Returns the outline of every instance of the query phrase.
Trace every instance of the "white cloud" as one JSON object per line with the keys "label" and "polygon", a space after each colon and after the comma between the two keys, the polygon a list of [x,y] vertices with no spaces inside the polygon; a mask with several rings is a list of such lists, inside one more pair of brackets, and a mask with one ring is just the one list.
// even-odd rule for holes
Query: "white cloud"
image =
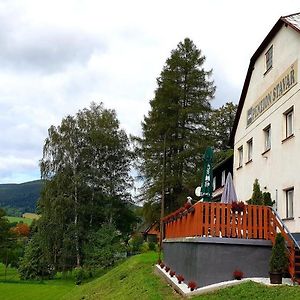
{"label": "white cloud", "polygon": [[246,1],[231,0],[199,1],[159,0],[147,1],[130,0],[124,1],[106,1],[54,0],[50,1],[30,0],[2,0],[0,4],[0,88],[0,130],[0,183],[38,178],[38,162],[42,154],[43,143],[47,135],[47,129],[52,125],[58,125],[63,117],[88,106],[91,101],[104,102],[105,107],[116,109],[121,125],[128,133],[140,134],[140,124],[149,107],[149,101],[153,96],[159,74],[172,49],[186,37],[190,37],[207,58],[206,69],[214,68],[213,77],[217,86],[216,99],[213,103],[216,107],[229,100],[237,103],[250,58],[262,40],[280,16],[298,11],[297,1]]}

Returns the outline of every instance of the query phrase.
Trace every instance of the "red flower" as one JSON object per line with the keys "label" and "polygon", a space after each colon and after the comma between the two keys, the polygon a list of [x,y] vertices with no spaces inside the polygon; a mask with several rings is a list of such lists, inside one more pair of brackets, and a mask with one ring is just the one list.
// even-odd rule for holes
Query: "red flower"
{"label": "red flower", "polygon": [[233,273],[233,277],[238,280],[241,280],[242,279],[244,275],[242,271],[238,270],[235,270]]}
{"label": "red flower", "polygon": [[179,284],[180,283],[183,281],[184,281],[184,277],[182,275],[178,275],[176,276]]}
{"label": "red flower", "polygon": [[197,288],[197,283],[194,281],[190,281],[188,284],[188,286],[190,289],[192,291]]}

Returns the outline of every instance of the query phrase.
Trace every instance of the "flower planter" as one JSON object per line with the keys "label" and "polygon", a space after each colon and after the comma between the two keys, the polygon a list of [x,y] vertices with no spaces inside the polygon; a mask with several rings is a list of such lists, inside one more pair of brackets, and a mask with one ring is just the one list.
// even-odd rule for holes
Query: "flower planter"
{"label": "flower planter", "polygon": [[271,272],[269,273],[270,277],[270,283],[273,284],[282,284],[282,273],[280,272]]}

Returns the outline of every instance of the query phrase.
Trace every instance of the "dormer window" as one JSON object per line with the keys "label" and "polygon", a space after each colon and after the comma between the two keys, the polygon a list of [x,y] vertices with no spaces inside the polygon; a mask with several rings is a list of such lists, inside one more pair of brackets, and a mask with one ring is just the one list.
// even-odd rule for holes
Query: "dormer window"
{"label": "dormer window", "polygon": [[271,46],[268,50],[265,55],[266,61],[266,72],[267,72],[272,68],[273,56],[273,46]]}

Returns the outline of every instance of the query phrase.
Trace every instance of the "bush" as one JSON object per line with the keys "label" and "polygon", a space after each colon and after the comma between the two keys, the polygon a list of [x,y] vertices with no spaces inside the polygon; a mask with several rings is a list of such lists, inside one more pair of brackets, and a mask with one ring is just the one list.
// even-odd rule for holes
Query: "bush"
{"label": "bush", "polygon": [[139,251],[142,253],[148,252],[149,250],[149,246],[148,242],[144,242],[140,247]]}
{"label": "bush", "polygon": [[121,237],[119,233],[116,229],[114,225],[110,224],[103,224],[99,230],[95,232],[90,233],[88,237],[87,241],[84,246],[84,251],[85,257],[84,262],[84,266],[105,268],[114,265],[114,263],[122,258],[122,254],[125,253],[125,248],[122,242]]}
{"label": "bush", "polygon": [[80,285],[85,278],[85,272],[83,268],[81,267],[76,267],[74,270],[74,275],[75,283],[76,285]]}
{"label": "bush", "polygon": [[149,242],[149,250],[152,251],[156,251],[156,244],[153,242]]}
{"label": "bush", "polygon": [[273,272],[284,272],[286,269],[288,265],[289,260],[288,259],[286,247],[284,238],[281,233],[277,233],[275,241],[275,243],[272,248],[272,252],[270,262],[270,271]]}
{"label": "bush", "polygon": [[134,234],[129,241],[129,250],[132,252],[139,252],[141,247],[144,241],[143,238],[144,237],[140,234]]}

